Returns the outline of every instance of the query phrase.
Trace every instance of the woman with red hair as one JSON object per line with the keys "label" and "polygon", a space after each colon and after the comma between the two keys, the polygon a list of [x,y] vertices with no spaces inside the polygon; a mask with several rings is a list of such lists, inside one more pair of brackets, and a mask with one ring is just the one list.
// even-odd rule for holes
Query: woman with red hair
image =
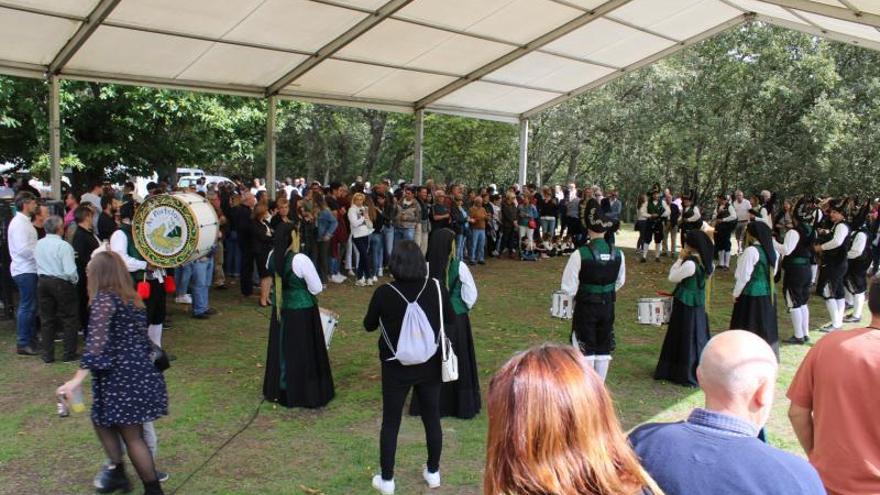
{"label": "woman with red hair", "polygon": [[544,345],[517,355],[505,364],[490,382],[488,397],[489,430],[487,444],[487,459],[484,480],[484,495],[659,495],[663,493],[642,467],[630,446],[615,414],[612,401],[599,377],[574,347]]}

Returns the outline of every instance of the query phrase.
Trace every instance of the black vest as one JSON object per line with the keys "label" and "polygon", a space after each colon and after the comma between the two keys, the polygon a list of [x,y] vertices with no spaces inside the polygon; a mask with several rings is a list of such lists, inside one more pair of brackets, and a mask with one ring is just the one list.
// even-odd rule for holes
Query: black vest
{"label": "black vest", "polygon": [[[840,264],[845,262],[847,257],[847,250],[848,252],[851,237],[847,236],[843,243],[836,248],[824,251],[823,254],[823,261],[829,264]],[[835,231],[845,225],[844,221],[839,223],[835,224],[831,230],[831,238],[833,239]]]}
{"label": "black vest", "polygon": [[864,261],[870,258],[871,243],[870,241],[871,237],[867,229],[863,227],[857,230],[854,230],[850,233],[848,241],[848,245],[852,246],[856,236],[860,232],[865,234],[866,240],[864,248],[862,252],[857,257],[852,259],[852,261]]}
{"label": "black vest", "polygon": [[808,225],[798,224],[795,229],[799,235],[799,241],[792,253],[787,257],[796,258],[811,258],[812,254],[812,246],[815,240],[816,234],[814,229]]}
{"label": "black vest", "polygon": [[622,260],[618,249],[612,247],[602,239],[597,239],[580,248],[581,260],[581,267],[579,273],[580,292],[597,293],[599,287],[612,285],[616,283]]}

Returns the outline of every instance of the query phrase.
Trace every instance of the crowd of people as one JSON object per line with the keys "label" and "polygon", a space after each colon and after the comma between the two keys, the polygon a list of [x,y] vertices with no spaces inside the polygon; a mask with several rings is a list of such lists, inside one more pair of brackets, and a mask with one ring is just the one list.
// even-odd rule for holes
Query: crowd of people
{"label": "crowd of people", "polygon": [[[775,209],[776,196],[765,191],[753,198],[718,196],[710,214],[701,212],[694,192],[676,196],[656,185],[637,202],[638,258],[646,263],[652,242],[655,260],[676,255],[668,277],[675,285],[671,316],[654,377],[704,390],[707,402],[683,423],[644,425],[625,437],[604,384],[616,345],[614,331],[616,294],[626,282],[626,257],[615,241],[624,210],[616,191],[598,188],[514,186],[504,190],[436,184],[310,183],[288,179],[272,200],[261,181],[195,185],[182,190],[204,196],[218,217],[219,234],[209,252],[170,271],[151,265],[134,247],[131,222],[141,200],[129,182],[119,190],[101,182],[82,195],[67,194],[63,211],[50,212],[31,191],[17,191],[7,231],[11,278],[18,290],[17,353],[54,361],[55,333],[63,334],[64,361],[80,360],[81,371],[57,390],[65,399],[75,395],[89,372],[92,376],[92,422],[108,459],[94,482],[100,494],[131,488],[121,459],[126,451],[148,494],[161,494],[166,473],[156,469],[157,436],[153,422],[167,413],[168,399],[157,359],[163,355],[162,333],[169,325],[165,298],[189,305],[193,319],[211,318],[210,287],[220,291],[236,280],[244,298],[259,292],[258,304],[271,310],[263,396],[285,407],[321,408],[334,398],[335,390],[317,297],[332,283],[372,286],[391,276],[374,291],[362,323],[367,331],[379,330],[383,414],[379,443],[381,471],[371,483],[383,495],[393,494],[396,444],[407,395],[415,390],[409,413],[423,419],[428,455],[422,475],[429,488],[441,485],[442,417],[474,418],[483,409],[469,312],[478,301],[479,266],[492,256],[529,261],[568,255],[560,287],[574,302],[570,347],[544,345],[514,356],[493,378],[488,391],[489,434],[484,489],[487,495],[562,493],[867,493],[880,492],[880,430],[871,418],[875,408],[859,403],[880,380],[880,286],[868,284],[878,260],[877,204],[806,196]],[[774,284],[779,281],[793,327],[792,345],[810,342],[808,300],[813,290],[826,301],[832,334],[811,349],[789,390],[791,423],[811,463],[768,446],[764,435],[780,361]],[[730,269],[733,236],[738,241],[731,330],[710,338],[707,307],[713,273]],[[866,300],[874,320],[869,328],[843,333],[843,322],[860,322]],[[150,196],[171,192],[166,183],[150,183]],[[86,340],[82,356],[77,353],[78,332]],[[847,428],[841,428],[836,417],[847,417]]]}

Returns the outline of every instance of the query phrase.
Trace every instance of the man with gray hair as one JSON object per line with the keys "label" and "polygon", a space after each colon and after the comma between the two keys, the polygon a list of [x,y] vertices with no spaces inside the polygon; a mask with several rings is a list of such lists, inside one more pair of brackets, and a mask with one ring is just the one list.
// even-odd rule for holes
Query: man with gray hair
{"label": "man with gray hair", "polygon": [[62,330],[64,347],[63,361],[68,362],[78,360],[76,352],[79,323],[78,312],[79,308],[77,287],[78,277],[74,248],[62,238],[64,226],[61,216],[51,215],[44,221],[46,236],[37,242],[34,252],[38,277],[38,299],[41,322],[42,350],[42,360],[48,364],[54,361],[54,343],[56,331]]}
{"label": "man with gray hair", "polygon": [[730,330],[713,337],[704,349],[697,372],[698,381],[705,395],[705,407],[695,409],[685,421],[674,423],[657,423],[644,425],[631,432],[629,439],[645,468],[666,494],[763,495],[813,495],[826,494],[821,481],[815,469],[803,459],[770,446],[759,439],[757,435],[767,422],[772,408],[778,366],[774,352],[765,341],[753,333],[741,330]]}

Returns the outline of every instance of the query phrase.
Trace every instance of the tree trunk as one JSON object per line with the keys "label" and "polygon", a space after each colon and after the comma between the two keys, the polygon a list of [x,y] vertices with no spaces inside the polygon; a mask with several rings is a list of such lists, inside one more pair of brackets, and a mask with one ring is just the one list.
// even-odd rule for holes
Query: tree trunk
{"label": "tree trunk", "polygon": [[384,132],[388,116],[387,112],[382,112],[375,110],[367,110],[363,112],[369,124],[370,128],[370,144],[366,154],[361,174],[365,180],[369,180],[378,161],[380,149],[384,139]]}

